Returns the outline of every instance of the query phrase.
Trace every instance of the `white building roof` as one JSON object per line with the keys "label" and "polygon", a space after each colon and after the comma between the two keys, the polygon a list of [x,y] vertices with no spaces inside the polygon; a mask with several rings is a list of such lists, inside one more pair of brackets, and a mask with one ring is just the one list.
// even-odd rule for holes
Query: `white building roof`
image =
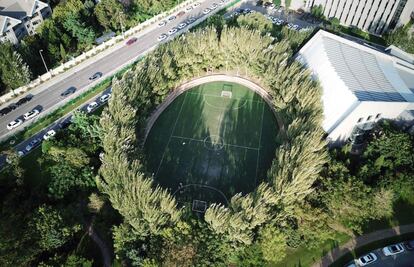
{"label": "white building roof", "polygon": [[[335,83],[343,83],[348,90],[360,101],[408,102],[414,102],[413,88],[407,84],[407,81],[414,81],[414,65],[408,62],[373,48],[321,30],[300,50],[298,57],[302,62],[310,67],[314,73],[317,72],[318,65],[309,64],[308,59],[313,52],[319,53],[314,57],[318,57],[320,61],[328,61],[333,70],[333,74],[337,77],[329,77],[331,84],[325,86],[335,87]],[[321,75],[318,75],[321,81]]]}

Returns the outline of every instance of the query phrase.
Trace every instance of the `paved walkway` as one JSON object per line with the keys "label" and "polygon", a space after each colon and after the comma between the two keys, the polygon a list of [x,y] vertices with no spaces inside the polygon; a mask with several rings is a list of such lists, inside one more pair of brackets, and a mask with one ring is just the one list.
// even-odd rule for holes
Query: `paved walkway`
{"label": "paved walkway", "polygon": [[414,232],[414,224],[408,224],[374,232],[354,238],[343,245],[336,248],[331,251],[327,254],[318,262],[312,265],[312,267],[327,267],[343,256],[350,252],[351,252],[357,248],[364,246],[373,242],[400,235]]}

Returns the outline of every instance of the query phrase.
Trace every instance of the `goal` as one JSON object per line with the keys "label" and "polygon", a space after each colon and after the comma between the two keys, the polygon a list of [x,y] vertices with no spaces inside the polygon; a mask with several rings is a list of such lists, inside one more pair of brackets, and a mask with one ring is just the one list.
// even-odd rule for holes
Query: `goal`
{"label": "goal", "polygon": [[230,98],[232,98],[232,92],[230,91],[222,91],[221,93],[221,97]]}

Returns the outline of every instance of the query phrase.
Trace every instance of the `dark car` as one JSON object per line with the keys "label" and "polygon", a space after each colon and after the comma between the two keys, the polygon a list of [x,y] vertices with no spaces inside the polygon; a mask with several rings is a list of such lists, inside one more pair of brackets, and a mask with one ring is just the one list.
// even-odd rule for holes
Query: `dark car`
{"label": "dark car", "polygon": [[0,116],[3,116],[7,114],[12,111],[12,109],[8,107],[1,109],[0,112]]}
{"label": "dark car", "polygon": [[414,240],[410,240],[412,241],[408,241],[404,243],[405,247],[408,249],[406,250],[414,250]]}
{"label": "dark car", "polygon": [[137,39],[138,38],[134,37],[130,39],[126,42],[126,45],[129,45],[127,46],[131,45],[137,41]]}
{"label": "dark car", "polygon": [[93,81],[101,77],[102,77],[102,73],[100,72],[96,72],[95,74],[90,77],[89,76],[89,80]]}
{"label": "dark car", "polygon": [[26,102],[30,101],[33,97],[34,96],[30,94],[22,98],[16,102],[16,105],[19,106],[26,103]]}
{"label": "dark car", "polygon": [[75,87],[71,87],[67,89],[63,92],[61,94],[62,97],[65,97],[69,95],[74,93],[76,90],[76,88]]}
{"label": "dark car", "polygon": [[181,16],[185,15],[185,11],[182,11],[178,13],[177,16],[177,17],[181,17]]}
{"label": "dark car", "polygon": [[18,106],[16,103],[13,103],[9,105],[8,108],[10,108],[12,110],[16,109]]}

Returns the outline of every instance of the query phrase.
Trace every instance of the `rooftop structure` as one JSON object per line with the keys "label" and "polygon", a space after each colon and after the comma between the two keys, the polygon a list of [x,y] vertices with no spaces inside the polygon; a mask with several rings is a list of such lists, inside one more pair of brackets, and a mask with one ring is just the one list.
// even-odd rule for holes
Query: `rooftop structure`
{"label": "rooftop structure", "polygon": [[310,39],[298,53],[297,59],[311,70],[315,79],[319,81],[323,89],[324,118],[323,127],[328,134],[331,141],[338,142],[346,140],[351,134],[355,127],[365,127],[374,123],[381,118],[397,119],[404,111],[414,110],[414,57],[394,47],[380,49],[363,42],[358,42],[320,30],[315,36]]}
{"label": "rooftop structure", "polygon": [[43,20],[51,15],[51,10],[48,4],[37,0],[0,0],[0,35],[1,33],[0,41],[2,42],[9,41],[14,44],[17,44],[25,35],[33,35],[36,29],[41,23]]}
{"label": "rooftop structure", "polygon": [[304,0],[304,9],[310,11],[312,7],[320,5],[323,9],[323,13],[326,18],[335,18],[339,19],[340,23],[347,26],[353,26],[377,35],[382,34],[390,29],[407,24],[414,11],[414,0],[371,0],[367,1],[353,0]]}

